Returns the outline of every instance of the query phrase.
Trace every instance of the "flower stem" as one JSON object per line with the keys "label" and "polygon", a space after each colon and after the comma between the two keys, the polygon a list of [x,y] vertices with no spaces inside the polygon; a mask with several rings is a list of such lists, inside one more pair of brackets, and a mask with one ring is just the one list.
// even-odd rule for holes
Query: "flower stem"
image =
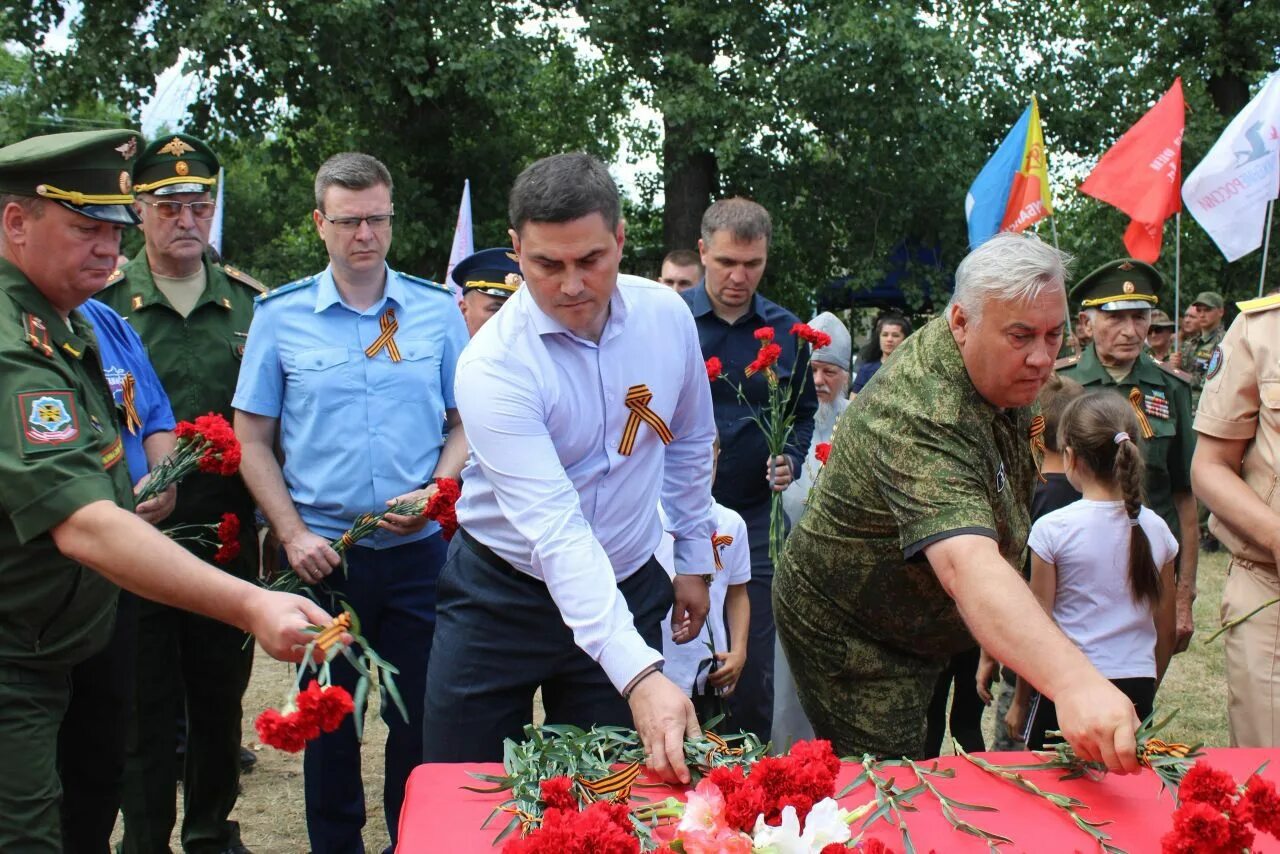
{"label": "flower stem", "polygon": [[1263,610],[1280,602],[1280,597],[1269,600],[1266,602],[1244,615],[1228,622],[1224,624],[1203,642],[1206,644],[1210,643],[1227,631],[1245,622],[1253,617]]}

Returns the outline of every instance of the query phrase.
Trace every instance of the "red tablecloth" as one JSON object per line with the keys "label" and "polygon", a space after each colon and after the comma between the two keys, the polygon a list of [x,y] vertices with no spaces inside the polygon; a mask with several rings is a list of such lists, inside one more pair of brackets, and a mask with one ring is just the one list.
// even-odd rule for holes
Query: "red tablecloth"
{"label": "red tablecloth", "polygon": [[[492,850],[492,840],[505,824],[501,815],[482,831],[480,825],[503,797],[463,791],[463,785],[485,785],[467,775],[472,771],[501,774],[499,764],[428,764],[419,766],[409,778],[399,831],[399,854],[438,854]],[[996,808],[999,812],[963,812],[960,817],[984,829],[1011,837],[1015,844],[999,848],[1003,852],[1021,851],[1048,854],[1097,851],[1091,839],[1074,826],[1068,816],[1040,799],[982,771],[958,756],[939,759],[940,766],[957,770],[954,779],[934,779],[939,790],[947,796]],[[1161,793],[1159,780],[1151,771],[1129,776],[1109,775],[1099,781],[1081,780],[1059,781],[1057,772],[1031,772],[1027,775],[1045,790],[1074,796],[1090,807],[1083,814],[1092,820],[1110,819],[1111,843],[1133,854],[1159,853],[1159,838],[1170,828],[1173,805],[1170,793]],[[907,814],[907,825],[918,851],[942,854],[985,854],[987,847],[981,840],[952,830],[936,807],[937,801],[926,793],[915,797],[916,812]],[[1241,780],[1269,759],[1264,776],[1280,783],[1280,750],[1240,749],[1206,749],[1208,762]],[[868,833],[890,844],[895,852],[903,849],[896,829],[879,820]],[[1024,753],[980,753],[995,764],[1026,764],[1034,758]],[[871,788],[864,785],[841,800],[841,805],[851,810],[872,798]],[[664,788],[637,788],[636,792],[656,801],[673,792]],[[847,765],[842,769],[838,790],[855,777],[859,766]],[[897,769],[907,786],[915,784],[909,769]]]}

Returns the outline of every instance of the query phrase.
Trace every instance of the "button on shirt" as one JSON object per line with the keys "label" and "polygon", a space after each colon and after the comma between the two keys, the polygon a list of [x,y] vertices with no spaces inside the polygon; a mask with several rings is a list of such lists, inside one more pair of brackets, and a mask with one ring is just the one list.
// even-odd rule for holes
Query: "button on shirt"
{"label": "button on shirt", "polygon": [[[434,285],[406,277],[387,268],[384,298],[362,312],[344,304],[329,268],[306,285],[287,286],[260,299],[252,322],[232,406],[237,410],[278,419],[286,485],[303,521],[312,532],[330,538],[339,537],[362,513],[385,511],[387,500],[423,486],[433,472],[442,446],[445,411],[455,407],[453,374],[467,337],[465,324],[450,294]],[[402,360],[393,362],[386,347],[367,358],[365,350],[381,336],[380,318],[393,307],[398,328],[393,337]],[[433,522],[415,535],[399,536],[381,529],[361,543],[380,550],[431,536],[439,527]]]}
{"label": "button on shirt", "polygon": [[[458,365],[458,409],[466,426],[470,452],[457,513],[462,527],[518,570],[545,581],[579,647],[597,661],[620,691],[644,668],[662,657],[642,640],[617,584],[650,560],[663,534],[656,507],[660,497],[675,541],[676,571],[685,575],[713,572],[710,482],[715,431],[709,387],[692,317],[676,295],[661,285],[631,276],[620,276],[599,344],[578,337],[538,309],[527,288],[521,288],[472,340]],[[642,384],[653,394],[647,406],[669,427],[674,439],[664,447],[655,428],[641,421],[631,455],[618,452],[630,412],[626,403],[629,388]]]}
{"label": "button on shirt", "polygon": [[[136,485],[148,472],[150,467],[143,446],[143,440],[154,433],[175,430],[175,420],[167,395],[150,362],[140,337],[115,311],[96,300],[89,300],[78,309],[93,327],[105,376],[118,410],[120,431],[131,482]],[[141,426],[130,432],[124,410],[124,393],[125,377],[130,375],[134,378],[136,393],[134,404]]]}

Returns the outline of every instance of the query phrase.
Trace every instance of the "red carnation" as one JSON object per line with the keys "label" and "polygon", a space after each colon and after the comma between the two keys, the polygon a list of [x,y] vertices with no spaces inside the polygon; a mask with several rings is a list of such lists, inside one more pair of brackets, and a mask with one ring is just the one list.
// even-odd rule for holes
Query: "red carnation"
{"label": "red carnation", "polygon": [[819,463],[825,465],[829,458],[831,450],[831,443],[827,442],[823,442],[818,444],[815,448],[815,457]]}
{"label": "red carnation", "polygon": [[241,548],[239,540],[240,530],[240,520],[234,513],[224,513],[217,528],[217,535],[220,546],[214,556],[214,562],[225,565],[235,559],[240,553]]}
{"label": "red carnation", "polygon": [[423,515],[435,521],[440,525],[443,538],[447,541],[451,539],[458,527],[455,505],[460,496],[460,486],[457,481],[452,478],[436,478],[437,491],[433,494],[424,507]]}
{"label": "red carnation", "polygon": [[1249,779],[1239,802],[1247,808],[1248,820],[1259,830],[1280,838],[1280,798],[1273,783],[1254,774]]}
{"label": "red carnation", "polygon": [[577,800],[572,793],[572,780],[567,776],[559,776],[540,781],[540,790],[542,799],[548,809],[576,810],[578,806]]}
{"label": "red carnation", "polygon": [[[871,838],[859,844],[856,850],[860,850],[866,854],[892,854],[891,850],[885,843],[880,840],[875,838]],[[845,847],[836,843],[832,843],[822,849],[822,854],[836,854],[827,850],[835,846],[837,850],[842,852],[846,850]]]}
{"label": "red carnation", "polygon": [[756,329],[753,334],[755,338],[763,342],[770,342],[774,340],[775,334],[773,327],[767,326]]}
{"label": "red carnation", "polygon": [[1227,811],[1234,801],[1237,789],[1234,779],[1227,773],[1212,767],[1203,761],[1199,761],[1188,770],[1178,789],[1178,798],[1181,803],[1199,802],[1207,804],[1219,811]]}
{"label": "red carnation", "polygon": [[776,364],[782,353],[782,347],[775,343],[766,343],[761,348],[755,360],[749,364],[745,371],[746,375],[750,376],[755,373],[769,369]]}
{"label": "red carnation", "polygon": [[1223,850],[1233,839],[1231,823],[1226,815],[1204,802],[1188,802],[1175,812],[1173,829],[1162,838],[1162,851],[1166,854],[1207,854]]}
{"label": "red carnation", "polygon": [[824,332],[814,329],[806,324],[800,323],[795,323],[791,329],[791,334],[807,342],[815,349],[820,349],[830,345],[831,341],[830,335]]}
{"label": "red carnation", "polygon": [[345,717],[354,710],[353,698],[342,686],[322,686],[314,680],[297,698],[299,714],[309,717],[324,732],[333,732],[340,726]]}
{"label": "red carnation", "polygon": [[511,839],[503,846],[503,854],[638,854],[640,847],[639,838],[634,834],[626,805],[598,801],[584,810],[551,808],[546,810],[540,827],[523,839]]}
{"label": "red carnation", "polygon": [[709,381],[714,382],[722,376],[723,369],[721,360],[717,357],[713,356],[706,360],[706,368]]}
{"label": "red carnation", "polygon": [[286,752],[295,753],[303,749],[307,741],[318,736],[320,731],[319,725],[309,717],[298,711],[282,714],[274,709],[268,709],[259,715],[255,722],[255,727],[263,743]]}

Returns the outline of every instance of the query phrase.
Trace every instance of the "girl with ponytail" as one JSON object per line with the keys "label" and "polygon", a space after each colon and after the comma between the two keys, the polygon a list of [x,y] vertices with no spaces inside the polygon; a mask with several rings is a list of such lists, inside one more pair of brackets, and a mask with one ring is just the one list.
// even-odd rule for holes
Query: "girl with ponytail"
{"label": "girl with ponytail", "polygon": [[[1031,551],[1031,589],[1065,634],[1085,653],[1096,668],[1131,699],[1140,718],[1150,715],[1156,690],[1173,652],[1176,632],[1174,563],[1179,545],[1164,521],[1142,503],[1145,462],[1138,442],[1141,435],[1133,408],[1122,396],[1102,390],[1074,399],[1062,413],[1058,436],[1067,480],[1083,494],[1082,499],[1042,517],[1033,526],[1028,545]],[[1006,723],[1012,732],[1024,731],[1028,749],[1043,749],[1045,733],[1059,728],[1050,698],[1032,695],[1032,687],[1020,679]]]}

